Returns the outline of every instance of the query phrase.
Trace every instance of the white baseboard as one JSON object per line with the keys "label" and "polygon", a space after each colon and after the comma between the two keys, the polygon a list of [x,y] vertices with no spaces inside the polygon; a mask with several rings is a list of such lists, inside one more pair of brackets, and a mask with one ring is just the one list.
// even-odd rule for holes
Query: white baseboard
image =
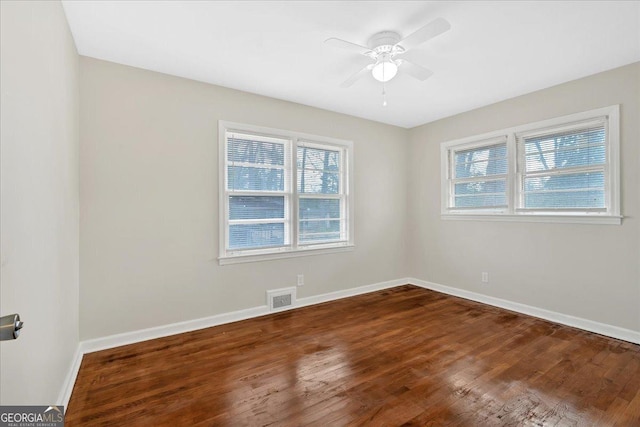
{"label": "white baseboard", "polygon": [[191,320],[155,327],[108,336],[84,341],[80,343],[83,354],[85,354],[121,346],[193,331],[219,325],[262,316],[270,313],[267,305],[255,307],[198,319]]}
{"label": "white baseboard", "polygon": [[408,284],[408,278],[404,278],[364,286],[338,291],[328,293],[304,298],[299,298],[296,302],[295,308],[303,307],[340,299],[386,289]]}
{"label": "white baseboard", "polygon": [[[413,278],[403,278],[394,280],[343,290],[298,299],[293,309],[317,304],[409,284],[447,294],[529,315],[603,335],[635,343],[640,344],[640,332],[635,331],[576,317],[502,299],[434,283]],[[265,305],[223,314],[135,331],[84,341],[79,344],[70,370],[66,378],[58,399],[59,404],[67,406],[69,401],[82,359],[84,354],[149,340],[211,327],[270,314],[269,307]]]}
{"label": "white baseboard", "polygon": [[464,290],[413,278],[408,278],[407,283],[450,295],[529,315],[565,325],[638,344],[640,344],[640,332],[615,326],[594,321],[523,304]]}
{"label": "white baseboard", "polygon": [[[166,325],[84,341],[80,345],[82,353],[84,354],[149,340],[173,335],[197,330],[270,314],[269,307],[265,305],[242,310]],[[394,287],[408,283],[407,279],[399,279],[329,293],[297,299],[296,304],[288,310],[362,294]]]}
{"label": "white baseboard", "polygon": [[81,365],[82,359],[84,354],[81,349],[81,345],[78,346],[74,354],[72,362],[68,372],[65,378],[63,386],[60,392],[57,400],[57,404],[64,406],[65,410],[66,411],[75,383]]}

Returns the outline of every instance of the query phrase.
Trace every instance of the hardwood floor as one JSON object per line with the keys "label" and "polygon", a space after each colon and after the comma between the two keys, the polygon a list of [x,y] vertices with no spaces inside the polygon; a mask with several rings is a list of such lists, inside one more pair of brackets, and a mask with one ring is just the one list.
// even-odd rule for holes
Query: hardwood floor
{"label": "hardwood floor", "polygon": [[305,425],[504,426],[636,426],[640,425],[640,346],[408,285],[387,290],[170,337],[88,354],[84,358],[66,414],[66,426],[126,426],[130,425],[167,426],[301,426]]}

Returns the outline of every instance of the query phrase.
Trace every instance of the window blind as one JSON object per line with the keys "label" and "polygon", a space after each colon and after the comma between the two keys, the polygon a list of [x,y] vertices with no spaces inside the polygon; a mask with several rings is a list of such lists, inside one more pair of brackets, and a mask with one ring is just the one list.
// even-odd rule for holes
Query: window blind
{"label": "window blind", "polygon": [[565,210],[577,209],[601,211],[606,210],[606,174],[607,154],[606,121],[602,119],[578,125],[566,130],[548,131],[543,134],[522,136],[518,137],[520,157],[519,167],[520,171],[522,191],[521,209],[534,210]]}
{"label": "window blind", "polygon": [[345,195],[343,179],[343,153],[342,149],[304,145],[299,145],[297,149],[297,185],[299,210],[298,215],[299,220],[298,237],[299,244],[305,245],[340,241],[346,240]]}
{"label": "window blind", "polygon": [[314,137],[281,130],[255,127],[236,123],[220,122],[222,127],[219,131],[220,165],[220,219],[220,259],[267,259],[272,255],[276,257],[293,256],[298,251],[343,249],[353,243],[351,193],[349,189],[352,146],[352,142],[320,137]]}
{"label": "window blind", "polygon": [[620,187],[620,105],[610,106],[493,131],[485,134],[441,143],[441,212],[444,219],[494,220],[501,217],[506,221],[523,221],[602,224],[621,224]]}
{"label": "window blind", "polygon": [[290,172],[287,166],[286,144],[288,140],[229,132],[226,137],[227,151],[227,174],[228,222],[229,223],[227,248],[231,250],[258,248],[279,247],[287,244],[286,215],[289,198],[287,189]]}
{"label": "window blind", "polygon": [[479,144],[471,148],[451,151],[452,172],[451,187],[452,199],[449,206],[456,209],[475,208],[498,208],[505,207],[507,203],[507,146],[505,137],[498,140]]}

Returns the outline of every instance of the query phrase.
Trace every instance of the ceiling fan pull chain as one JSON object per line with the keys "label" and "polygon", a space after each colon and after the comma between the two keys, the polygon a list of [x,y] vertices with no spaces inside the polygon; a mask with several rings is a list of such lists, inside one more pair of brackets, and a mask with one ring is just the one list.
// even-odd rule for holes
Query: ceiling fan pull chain
{"label": "ceiling fan pull chain", "polygon": [[383,104],[382,102],[383,107],[385,107],[387,106],[386,93],[385,87],[385,83],[384,81],[382,85],[383,87],[382,93],[383,99]]}

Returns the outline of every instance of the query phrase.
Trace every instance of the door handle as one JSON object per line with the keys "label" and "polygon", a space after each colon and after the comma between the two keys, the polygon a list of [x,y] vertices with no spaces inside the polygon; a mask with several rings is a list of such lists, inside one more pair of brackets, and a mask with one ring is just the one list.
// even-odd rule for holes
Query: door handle
{"label": "door handle", "polygon": [[0,341],[3,341],[17,339],[24,324],[20,319],[19,314],[13,314],[0,317]]}

